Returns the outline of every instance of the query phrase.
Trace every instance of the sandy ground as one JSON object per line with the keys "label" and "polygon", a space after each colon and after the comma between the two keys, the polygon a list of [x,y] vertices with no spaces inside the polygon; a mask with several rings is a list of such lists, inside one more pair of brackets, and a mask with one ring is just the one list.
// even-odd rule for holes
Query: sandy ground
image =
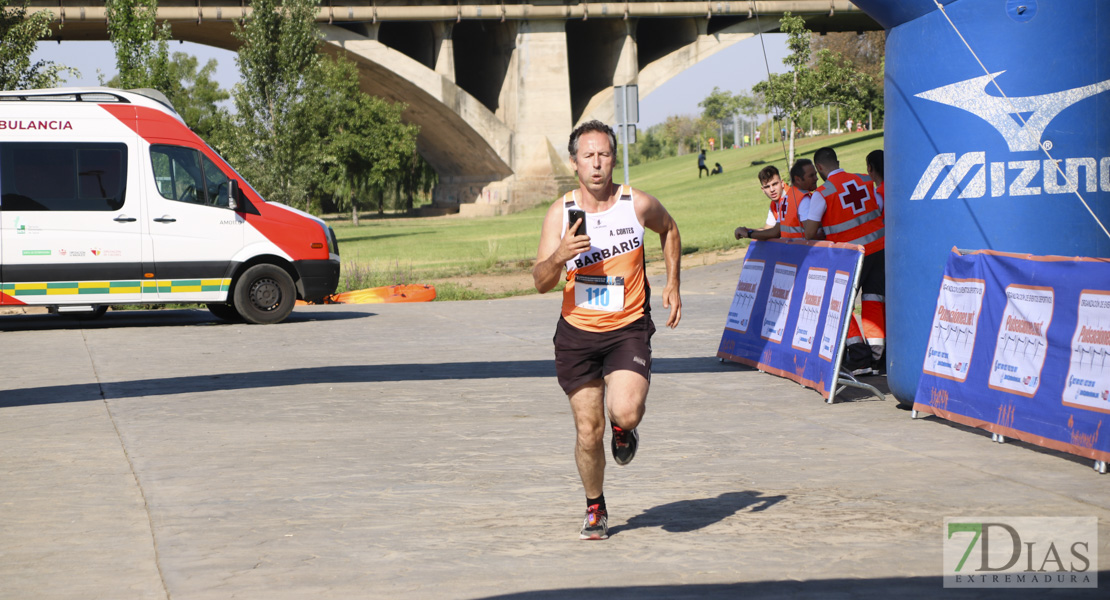
{"label": "sandy ground", "polygon": [[[531,271],[520,271],[508,273],[482,274],[455,277],[437,280],[433,283],[443,282],[456,284],[493,294],[502,293],[519,290],[531,290],[533,286]],[[746,251],[746,247],[738,247],[722,251],[701,252],[683,256],[681,264],[683,269],[705,266],[742,258]],[[651,276],[665,274],[665,266],[662,260],[656,260],[647,264],[647,273]]]}

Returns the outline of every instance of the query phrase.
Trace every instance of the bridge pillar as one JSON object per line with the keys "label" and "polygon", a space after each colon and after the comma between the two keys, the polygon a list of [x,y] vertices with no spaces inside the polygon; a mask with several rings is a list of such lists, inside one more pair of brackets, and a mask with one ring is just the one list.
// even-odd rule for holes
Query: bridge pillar
{"label": "bridge pillar", "polygon": [[453,23],[437,21],[432,23],[435,49],[435,72],[451,82],[455,82],[454,48],[452,35],[453,31]]}
{"label": "bridge pillar", "polygon": [[571,107],[570,72],[566,49],[565,21],[561,20],[519,21],[514,42],[509,50],[508,65],[501,86],[496,114],[513,132],[510,163],[514,174],[501,181],[484,186],[479,197],[472,203],[460,204],[460,213],[467,215],[501,214],[549,200],[569,189],[576,182],[570,167],[566,143],[573,122]]}

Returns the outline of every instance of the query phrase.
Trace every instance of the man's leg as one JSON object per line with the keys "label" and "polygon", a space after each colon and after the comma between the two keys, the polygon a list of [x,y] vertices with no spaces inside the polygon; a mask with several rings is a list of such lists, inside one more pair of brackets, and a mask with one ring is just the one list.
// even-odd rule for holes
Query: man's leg
{"label": "man's leg", "polygon": [[607,394],[609,417],[613,424],[627,431],[637,428],[645,413],[646,407],[646,399],[649,387],[649,381],[638,373],[626,370],[616,370],[605,377],[605,385]]}
{"label": "man's leg", "polygon": [[569,397],[576,428],[575,460],[587,498],[600,498],[603,492],[605,458],[603,446],[605,421],[604,408],[604,381],[599,379],[590,382],[572,391]]}
{"label": "man's leg", "polygon": [[607,399],[610,420],[613,426],[611,448],[614,460],[619,465],[626,465],[632,461],[638,447],[639,435],[636,429],[643,417],[645,410],[648,382],[644,375],[631,370],[615,370],[606,377]]}

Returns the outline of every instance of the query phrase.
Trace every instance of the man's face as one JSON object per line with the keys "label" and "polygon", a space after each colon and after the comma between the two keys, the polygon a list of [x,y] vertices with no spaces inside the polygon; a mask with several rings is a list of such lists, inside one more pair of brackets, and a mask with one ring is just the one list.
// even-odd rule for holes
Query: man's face
{"label": "man's face", "polygon": [[606,133],[598,131],[589,131],[579,136],[577,155],[571,158],[580,183],[590,191],[607,191],[611,183],[614,160],[609,138]]}
{"label": "man's face", "polygon": [[782,195],[783,187],[783,183],[778,175],[773,175],[769,180],[761,184],[762,189],[767,198],[773,201],[779,200]]}
{"label": "man's face", "polygon": [[810,164],[804,165],[804,173],[803,177],[794,179],[795,185],[804,191],[811,192],[817,189],[818,174],[814,166]]}
{"label": "man's face", "polygon": [[823,180],[827,180],[829,169],[825,168],[821,165],[817,165],[816,170]]}

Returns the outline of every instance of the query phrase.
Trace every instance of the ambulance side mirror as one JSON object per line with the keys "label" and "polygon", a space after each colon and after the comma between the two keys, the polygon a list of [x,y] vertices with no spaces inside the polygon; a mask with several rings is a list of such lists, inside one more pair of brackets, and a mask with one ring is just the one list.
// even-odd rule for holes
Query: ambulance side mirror
{"label": "ambulance side mirror", "polygon": [[239,189],[237,180],[233,179],[229,179],[228,184],[228,208],[234,211],[238,209],[239,204],[238,200],[239,196]]}

